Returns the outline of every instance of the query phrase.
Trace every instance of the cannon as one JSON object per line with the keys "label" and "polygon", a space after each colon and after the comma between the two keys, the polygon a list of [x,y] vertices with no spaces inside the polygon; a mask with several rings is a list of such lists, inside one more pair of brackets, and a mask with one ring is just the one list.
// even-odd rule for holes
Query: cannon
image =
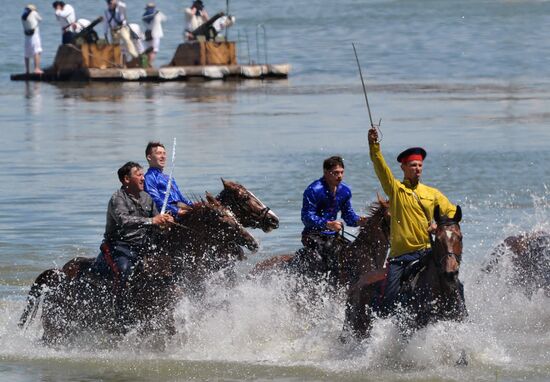
{"label": "cannon", "polygon": [[222,29],[227,28],[233,25],[235,20],[234,16],[227,16],[224,12],[220,12],[216,14],[203,24],[194,30],[188,32],[193,35],[194,39],[198,39],[199,36],[203,36],[206,41],[213,41]]}
{"label": "cannon", "polygon": [[81,31],[75,34],[73,41],[77,43],[79,39],[89,44],[93,44],[97,42],[99,38],[94,28],[97,25],[103,21],[103,16],[100,16],[93,21],[88,25],[84,27]]}

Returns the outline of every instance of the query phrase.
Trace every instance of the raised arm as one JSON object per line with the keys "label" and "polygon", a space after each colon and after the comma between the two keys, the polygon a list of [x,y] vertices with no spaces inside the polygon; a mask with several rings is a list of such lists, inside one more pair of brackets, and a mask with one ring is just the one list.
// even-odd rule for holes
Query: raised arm
{"label": "raised arm", "polygon": [[373,163],[375,172],[386,195],[391,198],[397,187],[397,182],[391,170],[387,164],[382,154],[378,140],[378,135],[375,128],[370,129],[368,134],[370,157]]}

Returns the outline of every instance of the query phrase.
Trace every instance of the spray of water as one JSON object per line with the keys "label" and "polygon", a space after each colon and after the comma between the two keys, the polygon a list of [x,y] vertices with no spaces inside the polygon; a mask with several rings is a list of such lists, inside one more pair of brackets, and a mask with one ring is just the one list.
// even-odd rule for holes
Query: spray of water
{"label": "spray of water", "polygon": [[[157,348],[133,331],[117,344],[110,346],[75,347],[54,349],[38,345],[42,330],[37,322],[22,333],[16,326],[23,304],[22,297],[1,301],[0,336],[0,356],[6,358],[32,358],[151,359],[167,359],[183,361],[218,362],[269,366],[310,368],[323,373],[335,373],[354,376],[374,373],[383,380],[395,378],[396,373],[412,380],[443,377],[457,380],[473,378],[494,379],[495,374],[538,376],[550,367],[550,310],[549,297],[541,290],[529,295],[509,282],[514,270],[512,262],[505,255],[494,272],[486,273],[480,270],[492,251],[478,252],[482,247],[493,248],[509,234],[533,230],[549,230],[549,194],[548,190],[543,196],[532,196],[534,212],[513,224],[505,223],[490,246],[480,242],[466,245],[465,260],[459,277],[464,281],[469,318],[463,323],[441,322],[418,331],[407,341],[402,341],[392,319],[381,319],[375,322],[370,338],[362,342],[341,343],[339,339],[344,317],[344,295],[330,292],[328,285],[307,283],[302,279],[279,273],[268,277],[249,277],[242,273],[236,282],[226,283],[221,276],[208,281],[205,293],[199,297],[184,296],[177,303],[175,316],[178,333],[163,348]],[[463,351],[467,356],[470,366],[462,368],[454,366]],[[465,203],[472,220],[476,219],[476,205]]]}

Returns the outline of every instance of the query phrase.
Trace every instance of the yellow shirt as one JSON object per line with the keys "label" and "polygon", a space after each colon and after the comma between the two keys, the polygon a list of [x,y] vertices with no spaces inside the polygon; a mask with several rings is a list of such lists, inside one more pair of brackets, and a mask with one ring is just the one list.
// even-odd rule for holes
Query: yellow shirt
{"label": "yellow shirt", "polygon": [[390,202],[391,225],[390,240],[391,246],[390,257],[396,257],[407,253],[431,247],[428,232],[429,223],[427,215],[432,221],[435,207],[439,205],[441,214],[453,217],[457,208],[438,190],[420,183],[413,187],[406,179],[402,182],[396,180],[385,161],[380,149],[380,144],[370,144],[370,156],[384,192],[389,196]]}

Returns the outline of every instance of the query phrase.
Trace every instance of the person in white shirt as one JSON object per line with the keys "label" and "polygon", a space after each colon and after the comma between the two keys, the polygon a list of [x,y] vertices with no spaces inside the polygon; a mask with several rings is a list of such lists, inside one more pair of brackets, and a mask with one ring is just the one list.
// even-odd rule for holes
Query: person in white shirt
{"label": "person in white shirt", "polygon": [[202,0],[195,0],[190,7],[185,9],[187,23],[185,31],[185,39],[188,41],[194,40],[195,38],[191,32],[198,28],[209,19],[208,13],[204,7]]}
{"label": "person in white shirt", "polygon": [[107,4],[107,8],[104,13],[104,27],[105,39],[114,43],[118,43],[121,39],[127,52],[134,58],[138,57],[139,55],[133,42],[132,41],[130,29],[129,30],[126,14],[126,4],[121,1],[115,0],[106,0]]}
{"label": "person in white shirt", "polygon": [[154,3],[148,3],[145,8],[145,11],[142,17],[142,19],[145,29],[145,42],[148,49],[148,57],[149,65],[152,65],[159,50],[160,40],[163,36],[162,22],[165,22],[167,18],[161,11],[157,10]]}
{"label": "person in white shirt", "polygon": [[36,6],[32,4],[27,4],[21,17],[25,36],[25,43],[24,47],[25,51],[24,57],[25,61],[26,74],[30,73],[30,59],[34,58],[34,73],[40,74],[44,72],[40,68],[40,62],[42,50],[39,27],[39,23],[42,19],[37,10]]}
{"label": "person in white shirt", "polygon": [[62,43],[65,44],[73,43],[74,35],[82,29],[77,22],[74,8],[70,5],[62,1],[55,1],[51,4],[55,11],[56,18],[59,23],[61,27],[62,33]]}
{"label": "person in white shirt", "polygon": [[[145,40],[145,36],[142,32],[140,25],[136,23],[129,23],[128,26],[130,28],[131,32],[131,38],[134,45],[139,55],[141,55],[145,52],[145,48],[142,42],[143,41]],[[125,57],[127,61],[128,61],[132,60],[133,56],[132,58],[126,51]]]}

